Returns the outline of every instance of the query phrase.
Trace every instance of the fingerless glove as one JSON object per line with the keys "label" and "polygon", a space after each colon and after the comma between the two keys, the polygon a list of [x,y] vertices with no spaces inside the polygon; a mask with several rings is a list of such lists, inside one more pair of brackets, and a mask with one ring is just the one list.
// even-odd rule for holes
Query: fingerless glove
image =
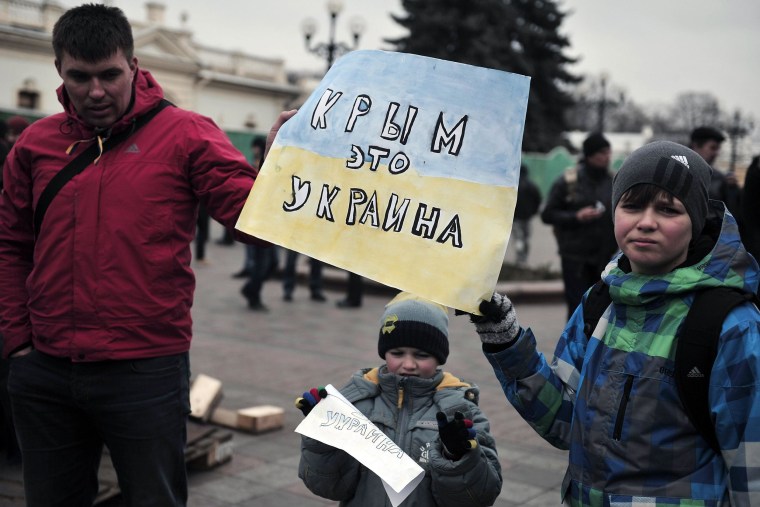
{"label": "fingerless glove", "polygon": [[486,344],[505,344],[513,342],[519,336],[520,328],[512,302],[507,296],[498,293],[494,293],[491,300],[482,302],[479,308],[483,316],[472,316],[471,319],[474,324],[482,342]]}

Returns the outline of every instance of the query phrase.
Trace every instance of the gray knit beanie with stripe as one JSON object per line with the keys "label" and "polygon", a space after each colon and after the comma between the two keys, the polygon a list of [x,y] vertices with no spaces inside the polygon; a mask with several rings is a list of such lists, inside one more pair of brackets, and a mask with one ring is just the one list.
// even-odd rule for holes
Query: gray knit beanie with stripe
{"label": "gray knit beanie with stripe", "polygon": [[684,146],[670,141],[657,141],[648,144],[634,151],[623,163],[613,180],[612,195],[613,211],[624,193],[638,184],[650,184],[662,188],[680,200],[684,205],[692,223],[692,238],[700,236],[706,219],[708,207],[708,189],[710,184],[712,169],[699,154]]}

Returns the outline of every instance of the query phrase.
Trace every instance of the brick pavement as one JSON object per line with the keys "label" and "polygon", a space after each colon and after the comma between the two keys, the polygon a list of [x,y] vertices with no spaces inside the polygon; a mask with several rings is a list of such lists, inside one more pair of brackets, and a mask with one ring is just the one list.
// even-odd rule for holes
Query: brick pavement
{"label": "brick pavement", "polygon": [[[190,507],[268,506],[287,507],[313,507],[336,504],[312,495],[297,477],[300,438],[293,430],[303,417],[292,405],[294,398],[308,386],[330,383],[340,387],[357,368],[381,364],[376,351],[378,319],[390,295],[368,293],[360,309],[337,309],[334,302],[344,296],[341,286],[331,286],[325,291],[330,301],[322,303],[310,302],[308,289],[302,284],[297,285],[293,302],[283,302],[280,280],[267,281],[263,290],[263,300],[270,309],[269,313],[250,312],[239,292],[242,282],[230,277],[243,263],[243,246],[222,247],[211,241],[208,250],[210,265],[194,265],[197,277],[197,288],[194,309],[194,339],[191,351],[192,376],[203,373],[223,381],[223,407],[233,409],[262,404],[276,405],[285,408],[285,428],[259,436],[234,431],[232,461],[209,471],[190,473]],[[480,350],[480,342],[467,318],[450,316],[451,354],[445,369],[480,386],[482,411],[489,417],[503,467],[504,487],[496,505],[500,507],[532,506],[539,507],[559,505],[559,488],[565,468],[566,454],[554,449],[538,437],[507,403],[491,369]],[[520,322],[531,325],[541,340],[538,346],[549,355],[564,323],[564,305],[555,299],[545,304],[517,304]],[[535,246],[547,259],[552,257],[553,243]],[[329,268],[326,276],[346,276]],[[118,499],[107,503],[109,507],[120,506]],[[0,475],[13,472],[0,466]],[[218,237],[218,229],[212,229],[212,238]]]}

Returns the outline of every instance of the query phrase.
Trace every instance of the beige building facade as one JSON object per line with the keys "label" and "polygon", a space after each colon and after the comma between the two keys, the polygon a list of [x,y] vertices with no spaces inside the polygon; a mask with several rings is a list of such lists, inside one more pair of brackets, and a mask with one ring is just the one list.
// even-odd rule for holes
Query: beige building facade
{"label": "beige building facade", "polygon": [[[135,45],[135,53],[140,67],[150,71],[161,85],[167,98],[178,106],[195,111],[211,118],[234,138],[265,134],[281,110],[291,108],[303,93],[299,86],[289,82],[283,60],[201,46],[194,41],[192,32],[184,27],[170,28],[164,22],[165,6],[158,2],[147,2],[144,20],[131,20]],[[52,26],[66,9],[53,0],[0,0],[0,65],[3,77],[0,81],[0,118],[19,113],[33,119],[62,111],[55,92],[61,83],[54,66],[54,56],[51,44]]]}

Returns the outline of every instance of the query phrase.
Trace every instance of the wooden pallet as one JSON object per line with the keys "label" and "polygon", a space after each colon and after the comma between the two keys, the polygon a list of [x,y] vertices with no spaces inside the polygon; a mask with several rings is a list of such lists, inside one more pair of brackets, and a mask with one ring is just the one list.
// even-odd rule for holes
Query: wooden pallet
{"label": "wooden pallet", "polygon": [[207,470],[225,463],[231,460],[233,451],[232,432],[211,426],[205,426],[192,422],[188,422],[188,442],[185,454],[185,459],[188,469],[195,470]]}

